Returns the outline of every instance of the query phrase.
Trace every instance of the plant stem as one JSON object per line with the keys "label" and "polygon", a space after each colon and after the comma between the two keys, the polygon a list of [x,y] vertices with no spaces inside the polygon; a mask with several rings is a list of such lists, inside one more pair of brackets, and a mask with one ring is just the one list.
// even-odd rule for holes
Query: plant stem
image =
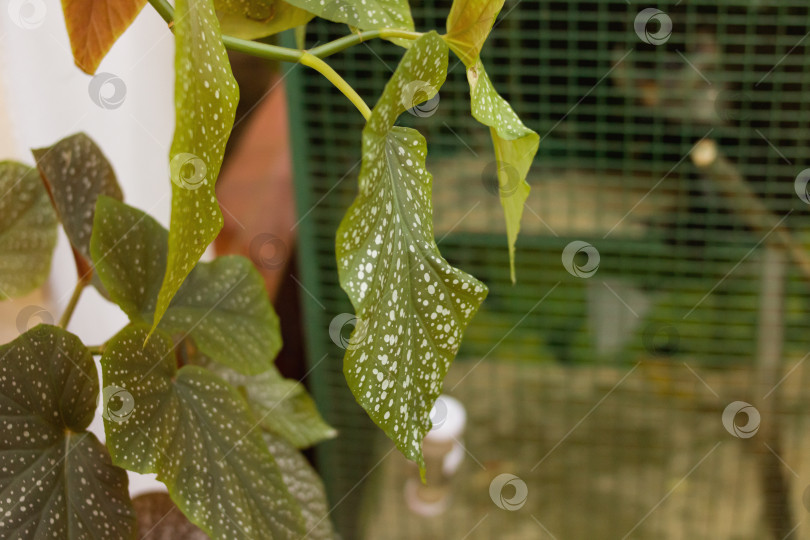
{"label": "plant stem", "polygon": [[351,85],[350,85],[323,60],[307,52],[304,52],[300,61],[301,64],[316,70],[320,73],[345,95],[355,106],[367,121],[370,117],[371,111],[368,106]]}
{"label": "plant stem", "polygon": [[354,33],[316,47],[309,50],[309,53],[319,58],[325,58],[329,56],[342,51],[350,47],[375,38],[382,38],[386,39],[397,38],[412,40],[420,38],[423,34],[419,32],[413,32],[404,30],[388,29],[378,29]]}
{"label": "plant stem", "polygon": [[90,277],[80,277],[77,282],[71,297],[67,306],[60,319],[59,324],[61,328],[66,329],[67,327],[84,289],[90,282]]}
{"label": "plant stem", "polygon": [[[246,40],[229,36],[223,34],[222,39],[223,43],[228,49],[242,52],[255,56],[267,59],[299,63],[316,70],[323,75],[351,101],[367,120],[371,114],[368,106],[350,84],[348,83],[324,61],[309,52]],[[165,0],[149,0],[149,2],[158,13],[171,27],[173,23],[174,14],[172,6]],[[340,51],[355,43],[360,43],[364,39],[354,39],[356,35],[348,36],[347,45],[340,44],[332,49],[327,47],[325,51],[327,55]],[[407,34],[418,34],[409,32],[392,30],[386,31],[386,35],[379,34],[380,37],[403,37]],[[322,49],[330,44],[318,48]],[[337,40],[332,44],[342,41]]]}
{"label": "plant stem", "polygon": [[93,355],[95,356],[99,356],[103,355],[105,348],[106,344],[101,344],[103,345],[91,346],[86,347],[89,352]]}

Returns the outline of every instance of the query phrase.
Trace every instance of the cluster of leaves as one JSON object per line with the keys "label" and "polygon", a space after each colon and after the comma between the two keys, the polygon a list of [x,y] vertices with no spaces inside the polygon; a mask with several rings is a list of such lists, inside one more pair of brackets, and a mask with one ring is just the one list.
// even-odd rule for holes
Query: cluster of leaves
{"label": "cluster of leaves", "polygon": [[[215,538],[291,538],[307,534],[318,539],[333,537],[323,486],[299,450],[336,434],[319,415],[312,399],[298,382],[283,378],[273,361],[281,346],[279,322],[266,294],[262,278],[247,258],[230,256],[195,265],[148,340],[168,259],[168,232],[147,214],[125,204],[112,167],[95,143],[84,134],[76,134],[34,153],[37,170],[15,162],[0,162],[0,189],[4,190],[0,251],[4,263],[0,277],[0,288],[10,296],[22,295],[41,284],[47,275],[59,221],[72,245],[79,271],[98,278],[91,282],[126,313],[131,322],[105,345],[101,362],[104,391],[100,396],[96,364],[79,338],[59,327],[41,324],[0,348],[0,410],[5,423],[0,444],[0,461],[7,472],[0,481],[3,518],[0,527],[2,537],[133,538],[135,522],[124,469],[157,475],[183,513]],[[86,430],[100,400],[103,409],[107,448]]]}
{"label": "cluster of leaves", "polygon": [[[146,214],[124,204],[112,168],[94,143],[80,133],[34,154],[44,188],[35,171],[15,162],[0,165],[0,188],[9,195],[0,200],[0,294],[17,297],[45,280],[59,220],[71,241],[80,275],[125,311],[131,323],[107,343],[101,362],[106,402],[121,389],[132,399],[105,416],[106,449],[85,430],[98,394],[95,367],[86,348],[64,329],[39,325],[0,351],[2,411],[9,427],[0,458],[14,472],[0,479],[0,498],[21,502],[4,510],[0,531],[29,538],[46,530],[65,537],[130,535],[133,521],[122,468],[157,474],[182,512],[215,538],[332,536],[321,484],[297,450],[333,435],[298,382],[283,379],[272,364],[280,345],[278,322],[256,271],[245,258],[225,257],[206,264],[197,262],[224,224],[214,191],[239,96],[224,44],[318,68],[366,115],[358,195],[339,227],[336,244],[340,282],[360,318],[343,361],[346,378],[359,403],[405,455],[425,470],[420,443],[431,426],[429,414],[467,325],[484,300],[488,289],[473,277],[450,265],[440,254],[432,233],[431,174],[425,169],[426,141],[416,130],[394,125],[405,111],[433,97],[445,81],[450,49],[466,65],[473,117],[491,129],[514,282],[514,244],[529,187],[525,178],[540,141],[494,89],[479,55],[503,5],[503,0],[454,0],[444,34],[417,32],[406,0],[176,0],[174,9],[164,0],[150,0],[175,33],[175,132],[169,155],[172,195],[171,227],[168,232]],[[247,42],[304,24],[316,16],[389,39],[407,49],[373,110],[314,53]],[[147,0],[122,0],[102,7],[92,0],[62,0],[76,65],[90,74],[144,6]],[[26,496],[48,469],[47,488]],[[423,92],[408,91],[416,81]]]}

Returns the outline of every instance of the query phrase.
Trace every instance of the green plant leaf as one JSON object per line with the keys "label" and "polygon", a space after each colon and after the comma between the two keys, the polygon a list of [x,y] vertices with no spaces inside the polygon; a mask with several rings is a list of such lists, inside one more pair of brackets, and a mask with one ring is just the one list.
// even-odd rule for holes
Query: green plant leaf
{"label": "green plant leaf", "polygon": [[[215,361],[244,373],[260,373],[274,366],[273,362],[282,344],[278,318],[269,300],[262,277],[247,258],[237,256],[219,257],[211,263],[200,263],[191,272],[172,301],[159,327],[165,331],[191,337],[198,348]],[[151,217],[141,211],[110,198],[100,197],[98,201],[91,250],[98,273],[112,300],[120,306],[133,322],[152,324],[161,279],[165,271],[167,256],[167,231]]]}
{"label": "green plant leaf", "polygon": [[291,494],[299,504],[302,511],[307,540],[330,540],[336,538],[329,516],[330,510],[322,481],[305,457],[288,442],[269,433],[264,433],[264,439],[270,452],[281,470],[282,476]]}
{"label": "green plant leaf", "polygon": [[490,128],[496,160],[500,199],[505,215],[510,264],[511,282],[515,283],[515,244],[519,231],[524,205],[531,190],[526,178],[539,146],[539,135],[524,125],[506,100],[501,97],[494,88],[480,60],[466,71],[470,87],[472,110],[472,117]]}
{"label": "green plant leaf", "polygon": [[344,358],[344,373],[357,400],[404,454],[425,469],[420,445],[430,426],[429,413],[458,347],[464,329],[486,296],[487,288],[473,277],[451,266],[442,258],[434,239],[432,219],[431,187],[432,177],[425,169],[426,142],[416,130],[393,126],[397,117],[414,105],[414,84],[419,86],[418,100],[426,101],[436,93],[446,78],[448,47],[434,31],[419,38],[406,53],[374,108],[363,132],[363,158],[359,181],[359,194],[340,224],[336,245],[340,283],[351,299],[359,319]]}
{"label": "green plant leaf", "polygon": [[225,148],[233,124],[239,93],[221,37],[218,21],[214,12],[212,0],[177,0],[175,10],[175,106],[176,112],[175,133],[170,152],[170,167],[172,183],[172,205],[168,255],[166,272],[158,297],[153,326],[154,330],[186,277],[223,226],[223,218],[216,199],[215,185],[222,162]]}
{"label": "green plant leaf", "polygon": [[[415,30],[408,0],[288,0],[290,4],[313,13],[322,18],[335,22],[344,23],[352,27],[362,30],[384,29]],[[407,40],[392,40],[405,46],[411,46]]]}
{"label": "green plant leaf", "polygon": [[105,447],[86,429],[94,415],[98,393],[98,379],[95,365],[89,353],[76,336],[56,327],[39,324],[9,344],[0,347],[0,465],[0,535],[4,538],[37,539],[42,538],[135,538],[135,517],[128,494],[128,481],[126,472],[113,465]]}
{"label": "green plant leaf", "polygon": [[99,64],[118,38],[130,25],[144,6],[148,0],[116,0],[112,1],[84,0],[62,0],[64,16],[74,58],[76,65],[88,74],[94,74]]}
{"label": "green plant leaf", "polygon": [[287,489],[277,465],[267,448],[242,396],[231,386],[207,370],[197,366],[176,367],[171,338],[159,329],[144,346],[148,331],[148,326],[127,327],[110,341],[101,360],[104,383],[123,389],[131,395],[133,406],[122,422],[105,418],[107,443],[115,463],[141,473],[157,473],[159,479],[165,483],[172,499],[189,519],[215,538],[300,538],[304,532],[300,508]]}
{"label": "green plant leaf", "polygon": [[24,295],[38,287],[47,279],[57,236],[57,228],[58,222],[47,193],[35,169],[16,162],[2,161],[0,165],[0,300]]}
{"label": "green plant leaf", "polygon": [[77,133],[59,141],[51,147],[32,150],[40,175],[46,184],[54,206],[68,238],[71,243],[79,271],[83,275],[91,271],[90,242],[96,201],[99,195],[105,195],[123,201],[123,195],[111,165],[97,145],[85,133]]}
{"label": "green plant leaf", "polygon": [[447,34],[443,37],[453,52],[469,67],[476,63],[483,45],[498,15],[504,4],[504,0],[454,0],[446,22]]}
{"label": "green plant leaf", "polygon": [[313,18],[314,14],[294,6],[282,0],[214,0],[214,5],[220,22],[222,33],[236,37],[251,40],[268,36],[305,24]]}
{"label": "green plant leaf", "polygon": [[324,440],[336,436],[337,431],[325,422],[303,384],[297,381],[284,378],[275,367],[258,375],[248,376],[211,364],[200,363],[213,371],[227,382],[242,392],[258,420],[264,429],[282,437],[298,448],[306,448]]}
{"label": "green plant leaf", "polygon": [[489,78],[479,57],[481,49],[503,5],[503,0],[454,0],[447,22],[447,33],[443,38],[467,67],[467,76],[470,87],[472,116],[477,120],[490,128],[495,154],[500,199],[505,215],[510,264],[510,278],[515,283],[515,243],[518,236],[524,205],[531,190],[526,178],[532,162],[539,146],[539,136],[524,125],[506,100],[498,94]]}

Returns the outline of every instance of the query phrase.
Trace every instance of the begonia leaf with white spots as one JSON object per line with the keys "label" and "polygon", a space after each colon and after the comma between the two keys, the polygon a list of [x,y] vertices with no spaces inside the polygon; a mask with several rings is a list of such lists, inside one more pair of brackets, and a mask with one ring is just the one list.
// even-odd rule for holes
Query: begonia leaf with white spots
{"label": "begonia leaf with white spots", "polygon": [[144,345],[148,332],[148,326],[127,327],[109,342],[101,361],[105,384],[114,385],[129,392],[133,398],[133,408],[123,421],[104,419],[108,447],[116,464],[141,473],[156,473],[159,480],[165,483],[172,499],[189,519],[215,539],[252,538],[282,539],[302,537],[305,532],[300,507],[287,489],[278,466],[270,453],[242,396],[231,386],[209,371],[198,366],[184,365],[178,371],[171,338],[158,329]]}
{"label": "begonia leaf with white spots", "polygon": [[215,186],[222,162],[226,143],[232,129],[239,93],[221,37],[219,24],[214,11],[212,0],[177,0],[175,8],[175,103],[176,117],[174,137],[170,151],[170,168],[172,184],[172,205],[168,255],[166,273],[158,296],[153,327],[155,329],[184,280],[223,226],[223,218],[216,199]]}
{"label": "begonia leaf with white spots", "polygon": [[[286,0],[291,4],[330,21],[342,23],[361,30],[385,29],[414,30],[414,25],[408,0]],[[407,40],[392,40],[401,45],[410,46]]]}
{"label": "begonia leaf with white spots", "polygon": [[531,190],[526,178],[539,146],[539,135],[525,126],[506,100],[498,94],[485,71],[479,56],[482,47],[503,5],[503,0],[454,0],[447,22],[447,33],[444,37],[450,47],[465,64],[470,88],[472,117],[490,128],[495,154],[500,200],[504,210],[509,254],[511,281],[515,283],[515,244],[519,233],[524,205]]}
{"label": "begonia leaf with white spots", "polygon": [[[282,345],[279,321],[264,287],[264,281],[249,259],[239,256],[226,256],[209,263],[199,263],[191,272],[172,301],[158,327],[170,333],[190,337],[201,351],[216,361],[243,373],[253,374],[263,372],[273,367],[273,362]],[[91,249],[98,273],[112,300],[120,306],[133,322],[151,323],[167,258],[167,231],[150,216],[121,202],[103,196],[98,199]]]}
{"label": "begonia leaf with white spots", "polygon": [[48,277],[54,248],[56,243],[58,221],[46,191],[35,169],[16,162],[2,161],[0,165],[0,300],[22,296],[39,287]]}
{"label": "begonia leaf with white spots", "polygon": [[47,185],[60,220],[72,246],[86,261],[90,262],[90,244],[96,200],[100,194],[123,201],[123,194],[111,165],[98,146],[85,133],[77,133],[59,141],[51,147],[32,150],[40,175]]}
{"label": "begonia leaf with white spots", "polygon": [[[363,132],[363,158],[359,181],[359,194],[340,224],[336,245],[340,283],[351,299],[360,322],[356,326],[344,359],[344,374],[357,400],[404,454],[425,469],[420,443],[431,426],[429,415],[432,406],[441,391],[442,382],[457,351],[464,329],[487,295],[487,288],[473,277],[449,265],[442,257],[435,242],[432,223],[431,174],[425,170],[426,142],[416,130],[393,126],[399,115],[416,104],[408,88],[413,82],[437,92],[446,78],[448,47],[434,31],[419,38],[406,53],[374,108]],[[417,98],[427,100],[433,96],[423,90]]]}
{"label": "begonia leaf with white spots", "polygon": [[279,467],[288,490],[300,505],[306,533],[306,540],[331,540],[335,538],[335,533],[329,518],[330,510],[323,483],[317,473],[302,454],[290,443],[270,433],[265,433],[264,438],[269,450]]}
{"label": "begonia leaf with white spots", "polygon": [[323,420],[312,398],[300,382],[284,378],[275,367],[261,374],[246,376],[213,364],[209,365],[201,363],[241,391],[260,423],[263,429],[280,436],[290,442],[297,448],[306,448],[324,440],[335,437],[337,432]]}
{"label": "begonia leaf with white spots", "polygon": [[77,337],[55,326],[39,325],[0,349],[0,416],[3,424],[0,437],[0,538],[41,539],[135,538],[135,516],[128,493],[128,479],[125,471],[113,465],[106,449],[87,428],[94,415],[98,394],[98,380],[96,368],[90,354]]}
{"label": "begonia leaf with white spots", "polygon": [[222,33],[239,38],[252,40],[272,35],[307,23],[313,18],[314,14],[294,6],[282,0],[214,0],[215,9],[220,22]]}

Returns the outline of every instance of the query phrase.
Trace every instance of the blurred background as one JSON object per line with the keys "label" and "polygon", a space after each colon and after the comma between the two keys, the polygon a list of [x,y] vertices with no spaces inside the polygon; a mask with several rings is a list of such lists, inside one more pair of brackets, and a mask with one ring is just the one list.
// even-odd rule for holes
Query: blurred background
{"label": "blurred background", "polygon": [[[528,180],[532,187],[517,245],[517,284],[510,284],[507,248],[489,131],[469,117],[468,86],[463,65],[451,55],[448,79],[438,98],[401,118],[400,123],[420,130],[428,139],[436,240],[446,259],[487,283],[490,294],[468,329],[444,390],[466,408],[466,427],[430,446],[451,474],[435,480],[439,493],[414,488],[414,472],[355,403],[343,380],[340,358],[354,322],[344,323],[343,341],[325,331],[335,317],[352,309],[338,285],[334,249],[335,228],[356,193],[361,119],[343,97],[315,74],[297,68],[288,75],[302,282],[311,384],[322,410],[341,435],[315,449],[335,507],[332,516],[345,538],[774,539],[809,537],[808,398],[808,249],[810,241],[806,167],[810,167],[810,56],[807,51],[810,11],[806,2],[716,1],[663,2],[650,7],[633,1],[507,1],[484,50],[483,61],[495,86],[542,141]],[[376,40],[330,58],[332,65],[372,103],[399,60],[399,49]],[[443,29],[449,2],[411,2],[418,30]],[[307,26],[307,47],[345,33],[339,25],[318,23]],[[445,408],[437,407],[435,421],[442,422]],[[462,445],[461,463],[451,447]]]}
{"label": "blurred background", "polygon": [[[356,194],[362,118],[348,101],[316,72],[231,55],[243,99],[218,189],[226,224],[215,251],[246,254],[261,268],[282,323],[286,344],[278,363],[286,375],[305,379],[325,417],[340,434],[309,453],[328,486],[332,518],[342,538],[475,539],[797,539],[810,537],[810,408],[807,329],[810,322],[810,96],[810,7],[804,1],[679,1],[649,5],[632,2],[507,0],[482,54],[493,85],[541,138],[517,247],[517,284],[511,284],[495,159],[488,130],[469,117],[469,92],[463,64],[451,55],[447,82],[436,98],[401,117],[400,124],[419,129],[428,139],[428,168],[433,174],[434,235],[445,258],[488,284],[491,293],[469,328],[433,415],[435,430],[427,438],[428,485],[420,485],[417,472],[356,404],[342,374],[343,351],[356,322],[348,299],[338,285],[334,244],[337,225]],[[46,0],[48,15],[37,29],[22,30],[0,16],[0,157],[32,162],[26,149],[50,145],[75,131],[88,131],[111,160],[128,201],[168,224],[168,149],[172,132],[172,40],[163,22],[148,6],[99,68],[125,81],[126,97],[115,109],[99,107],[88,87],[91,79],[74,68],[58,1]],[[1,307],[5,342],[30,324],[64,307],[75,279],[68,243],[62,237],[48,290]],[[403,51],[377,39],[330,57],[329,63],[373,105]],[[88,343],[100,342],[126,323],[123,315],[88,290],[70,327]],[[411,1],[417,30],[442,29],[451,3]],[[345,26],[315,20],[306,27],[306,48],[343,36]],[[160,485],[133,475],[133,494],[154,490]],[[280,41],[295,47],[292,32]]]}

